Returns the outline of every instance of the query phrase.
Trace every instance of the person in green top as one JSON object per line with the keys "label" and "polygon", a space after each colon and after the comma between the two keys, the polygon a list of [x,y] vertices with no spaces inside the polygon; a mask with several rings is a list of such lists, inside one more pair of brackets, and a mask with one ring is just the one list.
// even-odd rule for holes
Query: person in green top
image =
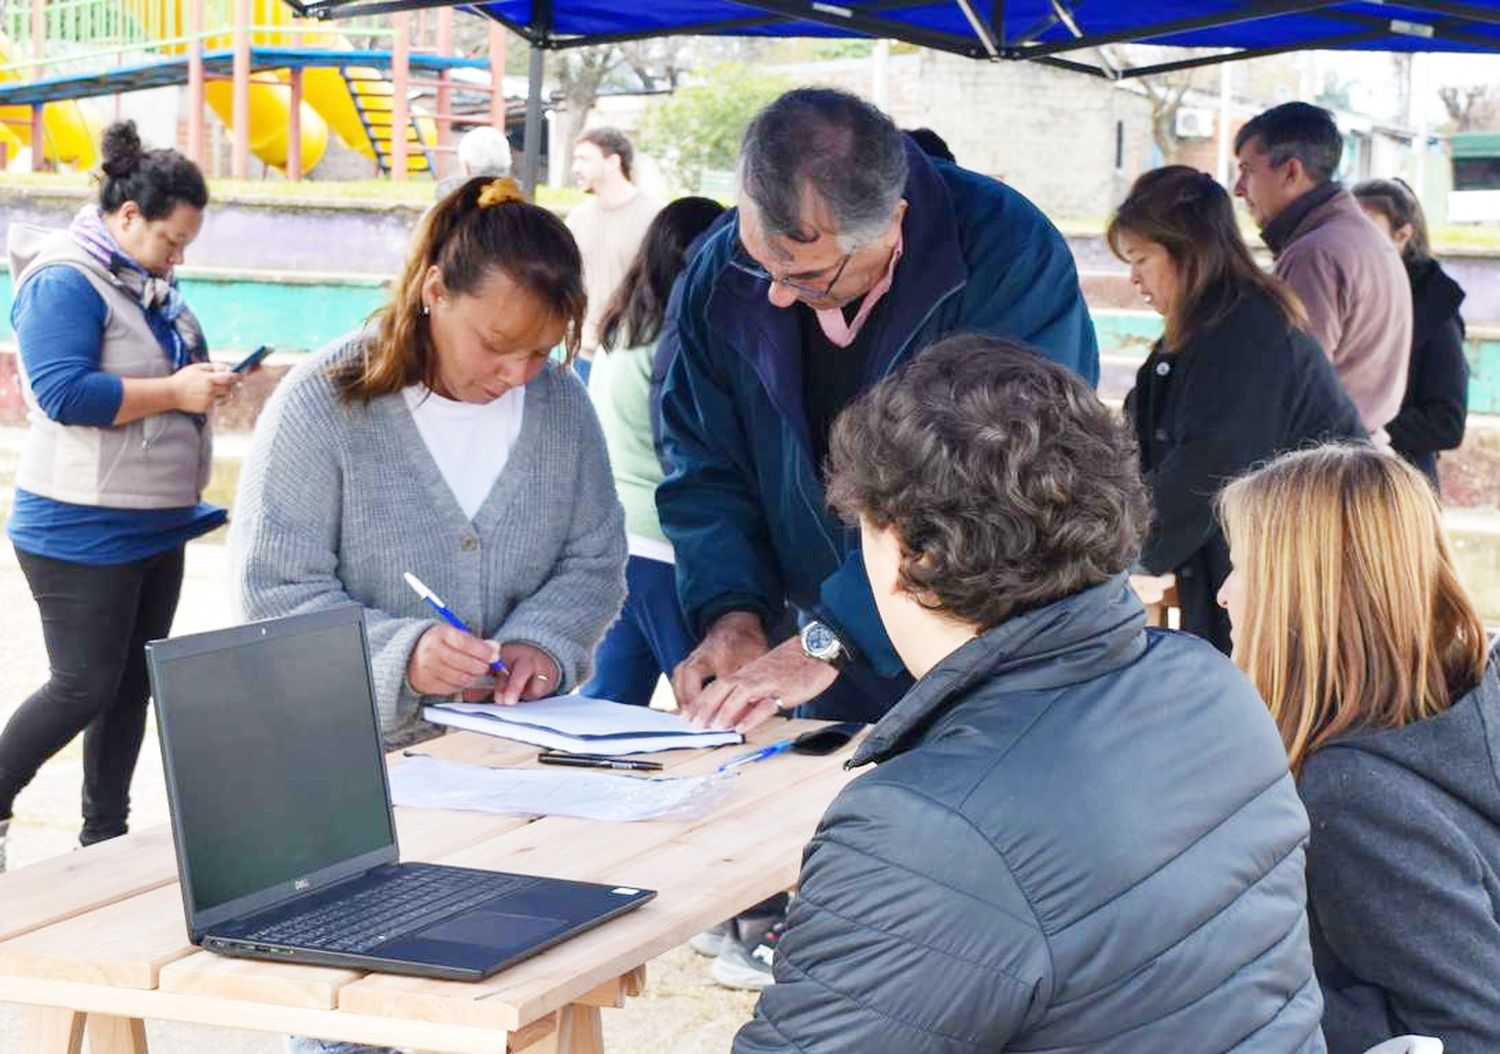
{"label": "person in green top", "polygon": [[641,247],[600,318],[598,352],[588,379],[589,393],[602,426],[619,499],[624,509],[628,542],[627,597],[622,614],[606,634],[595,655],[595,675],[581,690],[585,696],[647,706],[661,674],[670,672],[687,656],[694,644],[677,596],[673,550],[660,526],[654,494],[664,475],[653,441],[651,397],[652,362],[672,286],[688,260],[691,246],[725,210],[719,203],[700,197],[685,197],[665,206],[650,223]]}

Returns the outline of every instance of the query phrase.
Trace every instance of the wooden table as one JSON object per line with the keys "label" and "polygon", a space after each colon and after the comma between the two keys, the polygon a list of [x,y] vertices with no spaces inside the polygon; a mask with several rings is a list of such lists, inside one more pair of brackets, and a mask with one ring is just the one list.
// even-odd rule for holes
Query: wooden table
{"label": "wooden table", "polygon": [[[841,769],[849,748],[828,757],[784,755],[742,768],[713,814],[696,821],[606,823],[562,818],[524,819],[469,812],[397,809],[402,858],[652,888],[660,895],[641,908],[478,983],[431,980],[340,969],[223,958],[188,944],[170,831],[161,826],[0,875],[0,1001],[30,1005],[26,1054],[77,1054],[86,1032],[92,1054],[145,1054],[145,1018],[464,1054],[588,1054],[602,1050],[600,1010],[641,991],[645,962],[796,882],[802,850],[822,813],[850,775]],[[531,763],[536,749],[470,733],[453,733],[419,747],[426,754],[497,766]],[[741,747],[659,755],[672,774],[706,774]],[[819,726],[811,721],[776,721],[751,735],[752,746]]]}

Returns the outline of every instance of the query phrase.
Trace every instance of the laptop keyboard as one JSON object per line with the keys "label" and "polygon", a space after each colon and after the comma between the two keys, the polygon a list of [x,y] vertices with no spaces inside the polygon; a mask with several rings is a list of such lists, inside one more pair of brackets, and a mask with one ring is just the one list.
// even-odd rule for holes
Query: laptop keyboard
{"label": "laptop keyboard", "polygon": [[271,924],[242,936],[241,940],[362,954],[393,938],[415,932],[429,924],[534,884],[533,878],[423,865],[406,865],[389,878],[348,897]]}

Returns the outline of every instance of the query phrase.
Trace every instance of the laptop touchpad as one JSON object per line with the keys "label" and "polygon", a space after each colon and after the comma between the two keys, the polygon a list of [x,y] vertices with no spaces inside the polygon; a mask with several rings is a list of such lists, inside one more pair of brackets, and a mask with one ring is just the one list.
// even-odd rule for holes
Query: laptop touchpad
{"label": "laptop touchpad", "polygon": [[474,910],[444,921],[412,935],[415,939],[484,945],[499,948],[511,948],[531,945],[567,927],[565,920],[537,916],[509,914],[490,910]]}

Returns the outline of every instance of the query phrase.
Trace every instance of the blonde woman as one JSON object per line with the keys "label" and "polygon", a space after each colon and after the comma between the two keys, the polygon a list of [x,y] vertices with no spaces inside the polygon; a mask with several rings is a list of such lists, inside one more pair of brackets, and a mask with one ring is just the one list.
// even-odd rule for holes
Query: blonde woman
{"label": "blonde woman", "polygon": [[1234,659],[1264,696],[1278,725],[1311,820],[1307,875],[1314,958],[1325,1001],[1324,1029],[1330,1054],[1354,1054],[1396,1034],[1438,1035],[1452,1054],[1500,1051],[1500,770],[1500,682],[1474,602],[1459,582],[1435,497],[1421,473],[1394,455],[1350,446],[1328,446],[1283,457],[1227,487],[1219,501],[1234,568],[1218,597],[1232,620]]}

